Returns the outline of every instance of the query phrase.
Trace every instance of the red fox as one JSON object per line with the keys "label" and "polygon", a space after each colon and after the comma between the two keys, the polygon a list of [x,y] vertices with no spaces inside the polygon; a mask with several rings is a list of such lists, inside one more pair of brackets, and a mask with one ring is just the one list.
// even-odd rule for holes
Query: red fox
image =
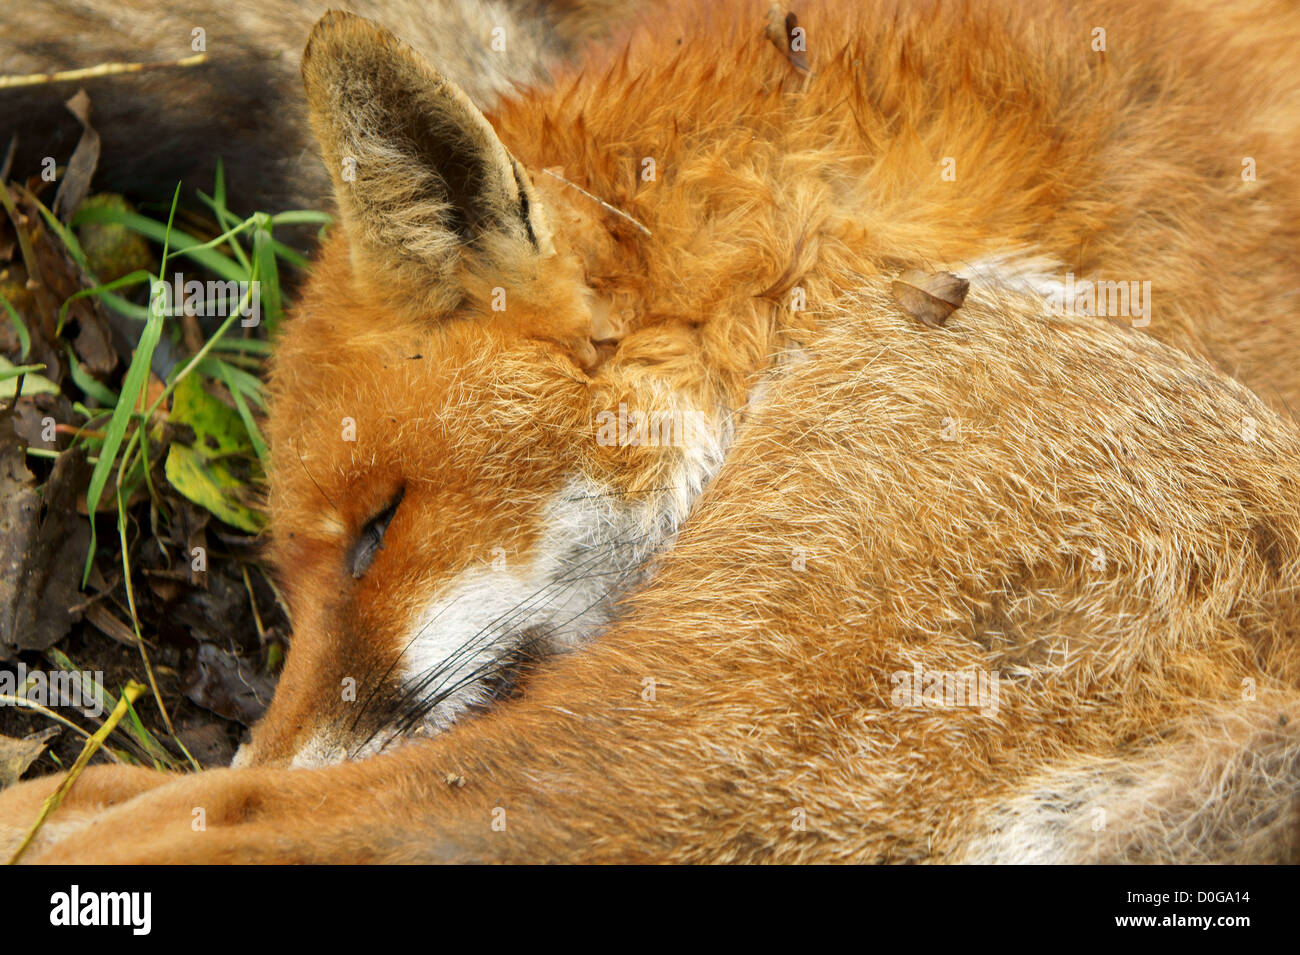
{"label": "red fox", "polygon": [[[1300,249],[1293,156],[1300,145],[1300,13],[1278,4],[958,4],[921,12],[906,4],[809,3],[787,18],[756,2],[670,6],[648,27],[484,115],[457,86],[375,22],[334,12],[318,22],[301,60],[309,112],[342,217],[277,348],[272,377],[272,553],[294,615],[294,644],[273,704],[232,768],[178,778],[121,766],[88,769],[43,833],[32,859],[87,862],[616,861],[1239,862],[1300,858],[1300,446],[1294,268]],[[907,270],[964,276],[970,291],[928,328],[899,299]],[[53,782],[39,779],[0,794],[0,842],[23,833]]]}

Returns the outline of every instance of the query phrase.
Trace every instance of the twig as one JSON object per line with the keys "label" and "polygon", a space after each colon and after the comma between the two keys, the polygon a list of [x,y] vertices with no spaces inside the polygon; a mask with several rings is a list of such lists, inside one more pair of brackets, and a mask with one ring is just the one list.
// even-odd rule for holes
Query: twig
{"label": "twig", "polygon": [[137,613],[131,576],[128,545],[125,528],[124,506],[122,502],[119,470],[119,483],[117,489],[119,517],[118,523],[124,575],[123,579],[133,628],[150,687],[168,732],[197,772],[201,768],[177,735],[162,697],[146,648]]}
{"label": "twig", "polygon": [[598,203],[607,210],[627,220],[648,236],[653,236],[648,228],[629,214],[615,207],[578,185],[566,179],[562,176],[549,168],[544,168],[543,172],[576,190],[590,199]]}
{"label": "twig", "polygon": [[43,803],[38,817],[8,862],[11,866],[18,862],[48,818],[59,805],[92,757],[126,713],[130,704],[144,692],[145,686],[132,680],[124,689],[116,707],[102,727],[89,738],[68,774],[56,790]]}
{"label": "twig", "polygon": [[245,563],[241,561],[240,567],[247,592],[249,596],[251,608],[260,643],[264,645],[266,638],[264,626],[258,608],[250,577]]}
{"label": "twig", "polygon": [[16,149],[17,137],[17,133],[11,136],[3,159],[0,163],[0,183],[7,181]]}
{"label": "twig", "polygon": [[6,211],[13,225],[27,272],[27,287],[31,289],[41,285],[41,274],[30,238],[24,227],[26,223],[25,217],[20,217],[12,198],[4,182],[0,180],[0,203]]}
{"label": "twig", "polygon": [[268,573],[259,566],[258,569],[265,582],[271,590],[276,599],[276,602],[280,610],[285,616],[289,624],[290,630],[292,629],[292,616],[286,600],[275,582]]}
{"label": "twig", "polygon": [[91,67],[64,71],[21,75],[0,76],[0,89],[10,88],[68,81],[79,81],[87,79],[119,74],[138,73],[162,68],[195,66],[207,61],[207,53],[199,53],[193,56],[171,61],[128,63],[106,63]]}
{"label": "twig", "polygon": [[[26,698],[7,694],[0,694],[0,704],[11,705],[33,709],[75,731],[87,739],[91,739],[91,734],[81,727],[44,706]],[[105,751],[117,762],[122,763],[121,759],[110,749]]]}

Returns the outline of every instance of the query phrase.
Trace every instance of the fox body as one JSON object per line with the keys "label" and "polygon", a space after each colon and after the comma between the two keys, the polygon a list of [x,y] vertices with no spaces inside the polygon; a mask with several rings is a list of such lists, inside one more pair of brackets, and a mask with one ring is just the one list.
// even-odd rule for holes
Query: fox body
{"label": "fox body", "polygon": [[[302,59],[309,109],[343,219],[277,349],[272,378],[272,550],[294,614],[294,644],[274,703],[231,769],[178,780],[136,770],[98,768],[79,781],[42,847],[45,860],[1277,861],[1296,857],[1299,826],[1300,430],[1294,420],[1296,181],[1285,160],[1300,143],[1300,16],[1282,6],[1237,2],[1209,11],[1126,2],[1046,10],[1023,4],[799,8],[811,74],[764,34],[761,3],[667,10],[646,31],[482,116],[467,95],[378,25],[333,13],[318,23]],[[899,306],[890,282],[906,268],[948,269],[971,279],[969,296],[942,329],[926,329]],[[1138,315],[1097,316],[1065,290],[1079,281],[1149,287]],[[37,780],[0,796],[0,820],[24,823],[51,785]],[[192,807],[204,806],[208,832],[193,837]]]}

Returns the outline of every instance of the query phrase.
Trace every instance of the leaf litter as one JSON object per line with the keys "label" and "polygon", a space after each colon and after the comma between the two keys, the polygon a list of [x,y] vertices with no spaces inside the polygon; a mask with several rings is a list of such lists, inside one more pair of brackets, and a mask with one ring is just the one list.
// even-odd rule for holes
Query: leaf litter
{"label": "leaf litter", "polygon": [[[246,220],[229,209],[220,166],[212,194],[179,210],[134,208],[127,197],[93,191],[100,148],[89,98],[80,90],[64,104],[82,124],[82,139],[51,180],[42,169],[11,170],[12,142],[0,164],[0,592],[0,671],[66,673],[116,706],[123,688],[151,670],[170,722],[148,692],[129,707],[95,758],[173,769],[224,764],[270,700],[287,643],[290,622],[261,561],[263,462],[261,375],[266,331],[278,318],[303,258],[272,237],[276,217],[260,214]],[[0,786],[67,768],[104,721],[60,700],[19,707],[0,698]],[[135,351],[149,323],[153,282],[183,265],[187,278],[260,281],[266,320],[251,328],[180,309],[164,317],[146,369],[139,367]],[[97,495],[88,494],[96,466],[106,477]],[[115,420],[127,426],[110,442]]]}

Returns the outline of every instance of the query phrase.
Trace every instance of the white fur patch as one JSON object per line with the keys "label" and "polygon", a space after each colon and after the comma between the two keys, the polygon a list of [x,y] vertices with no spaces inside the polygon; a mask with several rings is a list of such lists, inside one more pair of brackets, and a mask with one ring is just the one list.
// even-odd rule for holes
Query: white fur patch
{"label": "white fur patch", "polygon": [[[345,747],[318,733],[312,737],[296,751],[288,766],[292,769],[304,769],[319,768],[339,763],[347,759],[349,755]],[[238,751],[231,765],[235,768],[240,767]],[[378,749],[368,749],[367,755]]]}
{"label": "white fur patch", "polygon": [[734,432],[729,414],[713,417],[710,427],[693,429],[693,440],[682,448],[678,475],[671,485],[631,502],[582,475],[575,476],[547,504],[540,540],[527,564],[467,569],[438,591],[415,624],[402,659],[404,686],[424,700],[447,694],[426,716],[416,735],[439,733],[474,705],[486,702],[493,668],[522,648],[546,654],[571,648],[595,637],[607,624],[613,601],[643,575],[647,559],[674,535],[698,496],[719,468]]}
{"label": "white fur patch", "polygon": [[1064,294],[1065,276],[1061,263],[1053,258],[1022,249],[985,257],[955,265],[950,268],[954,273],[971,281],[973,287],[987,286],[1039,296],[1047,301]]}
{"label": "white fur patch", "polygon": [[1122,755],[1083,755],[1027,780],[984,810],[973,837],[960,850],[958,861],[982,864],[1118,864],[1184,864],[1293,861],[1295,832],[1300,821],[1300,732],[1294,719],[1278,719],[1296,705],[1257,703],[1252,706],[1231,705],[1207,709],[1187,721],[1183,736],[1174,734]]}

